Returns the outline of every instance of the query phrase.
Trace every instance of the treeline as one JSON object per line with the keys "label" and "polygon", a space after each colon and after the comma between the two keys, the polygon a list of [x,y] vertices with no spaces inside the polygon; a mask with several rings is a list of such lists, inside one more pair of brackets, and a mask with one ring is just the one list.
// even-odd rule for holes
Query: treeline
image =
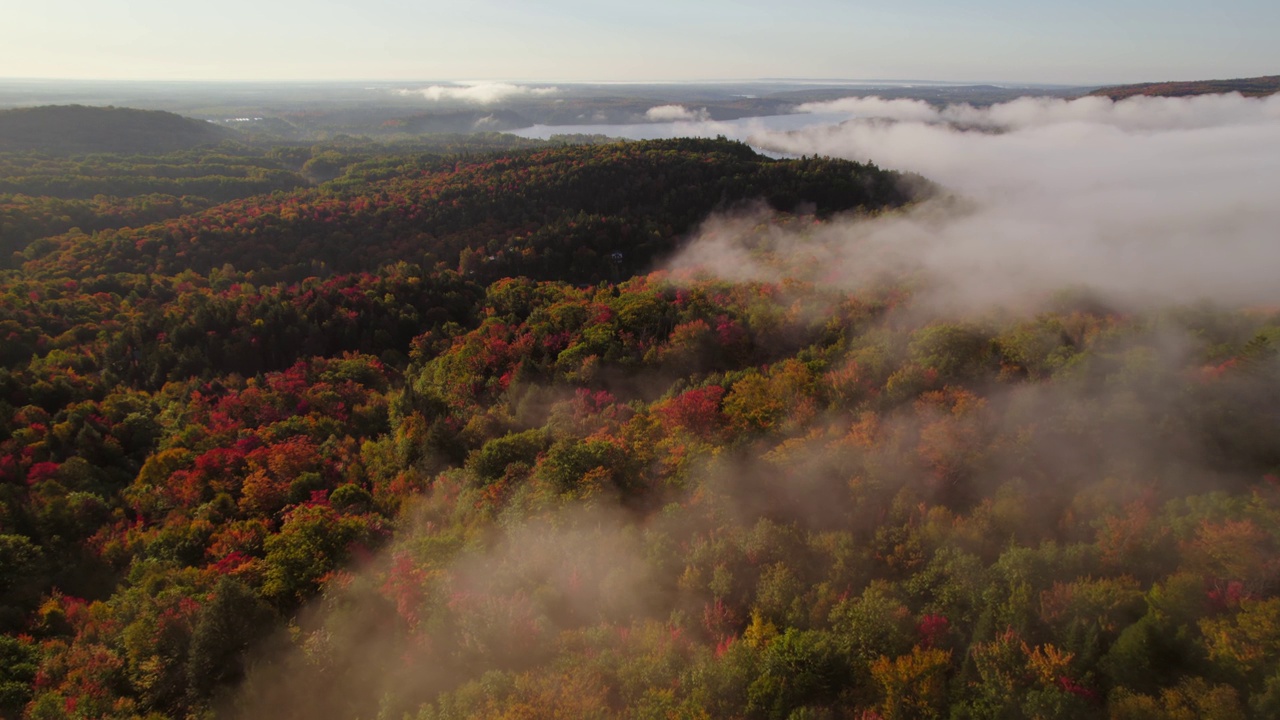
{"label": "treeline", "polygon": [[156,194],[199,196],[217,202],[306,186],[308,181],[282,163],[283,158],[247,147],[225,146],[220,148],[159,155],[104,154],[59,156],[38,152],[0,153],[0,193],[84,200],[100,195],[122,197]]}
{"label": "treeline", "polygon": [[1152,96],[1181,97],[1211,94],[1239,93],[1247,97],[1264,97],[1280,92],[1280,75],[1249,78],[1214,80],[1147,83],[1107,87],[1096,90],[1089,94],[1104,96],[1117,100],[1135,96]]}

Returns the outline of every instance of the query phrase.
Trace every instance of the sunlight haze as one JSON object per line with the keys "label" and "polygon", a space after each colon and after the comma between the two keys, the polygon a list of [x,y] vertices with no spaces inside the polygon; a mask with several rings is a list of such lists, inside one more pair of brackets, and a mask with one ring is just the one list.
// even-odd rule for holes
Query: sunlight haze
{"label": "sunlight haze", "polygon": [[130,3],[48,0],[14,4],[6,10],[5,32],[0,33],[0,77],[135,80],[402,80],[493,79],[562,81],[730,79],[772,77],[915,79],[1083,84],[1259,75],[1274,72],[1280,57],[1273,30],[1280,25],[1280,6],[1256,0],[1223,3],[1141,2],[1020,3],[986,0],[960,7],[934,0],[905,4],[811,0],[793,3],[714,0],[699,3],[482,0],[468,3],[373,0],[362,2],[279,0],[194,4],[139,0]]}

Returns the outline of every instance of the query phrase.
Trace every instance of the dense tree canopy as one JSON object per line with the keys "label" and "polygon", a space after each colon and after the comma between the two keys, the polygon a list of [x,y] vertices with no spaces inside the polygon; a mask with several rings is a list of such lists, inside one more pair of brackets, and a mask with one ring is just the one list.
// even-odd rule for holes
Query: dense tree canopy
{"label": "dense tree canopy", "polygon": [[[33,718],[292,717],[412,718],[625,717],[882,718],[1274,717],[1280,705],[1280,361],[1280,313],[1195,306],[1120,312],[1090,298],[1064,294],[1041,310],[941,317],[912,304],[913,278],[849,287],[787,277],[738,282],[660,265],[708,214],[762,201],[785,212],[771,221],[803,234],[833,214],[889,211],[929,191],[922,181],[858,164],[822,159],[769,160],[731,141],[682,140],[452,154],[345,150],[318,187],[296,173],[336,147],[243,151],[232,165],[289,174],[291,185],[219,196],[146,185],[85,198],[29,191],[0,198],[0,240],[22,260],[0,277],[0,716]],[[53,188],[69,164],[195,179],[216,158],[204,152],[162,158],[60,158],[42,178]],[[754,250],[769,268],[787,265],[764,245]],[[16,183],[11,156],[0,181]]]}

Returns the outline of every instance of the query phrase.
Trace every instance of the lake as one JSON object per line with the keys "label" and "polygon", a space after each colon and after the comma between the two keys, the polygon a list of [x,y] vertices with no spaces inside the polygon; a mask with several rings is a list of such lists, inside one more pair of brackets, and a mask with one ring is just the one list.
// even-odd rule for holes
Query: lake
{"label": "lake", "polygon": [[835,125],[853,118],[851,113],[797,113],[793,114],[749,117],[726,121],[689,121],[622,124],[538,125],[508,132],[525,138],[546,139],[558,134],[597,134],[634,140],[644,140],[683,137],[713,137],[720,136],[751,143],[753,138],[763,132],[783,132],[817,126]]}

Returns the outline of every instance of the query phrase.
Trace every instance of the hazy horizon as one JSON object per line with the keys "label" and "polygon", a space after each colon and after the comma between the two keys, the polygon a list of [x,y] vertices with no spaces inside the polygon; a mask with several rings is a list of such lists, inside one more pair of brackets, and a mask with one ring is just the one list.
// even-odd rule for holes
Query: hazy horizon
{"label": "hazy horizon", "polygon": [[1274,69],[1232,74],[1212,74],[1115,78],[1110,80],[1070,81],[1031,79],[1010,80],[981,77],[954,79],[941,79],[930,77],[814,77],[793,76],[727,77],[693,77],[678,79],[568,79],[552,77],[469,77],[465,78],[425,77],[264,77],[258,78],[226,77],[176,78],[151,77],[34,76],[0,75],[0,83],[58,84],[63,83],[142,85],[282,85],[300,86],[378,84],[391,85],[452,85],[462,87],[486,84],[511,84],[523,86],[559,85],[572,87],[615,86],[678,86],[754,84],[770,83],[823,86],[845,86],[853,88],[903,86],[989,86],[1019,88],[1090,88],[1164,82],[1197,82],[1280,75],[1280,63]]}
{"label": "hazy horizon", "polygon": [[961,8],[930,0],[908,8],[813,0],[785,5],[755,1],[710,0],[691,7],[664,0],[643,5],[555,0],[534,4],[484,0],[463,6],[436,2],[409,4],[386,0],[363,3],[229,0],[215,7],[175,5],[154,0],[138,0],[125,6],[77,0],[19,4],[6,13],[12,33],[0,47],[0,72],[7,78],[41,79],[193,81],[367,81],[421,82],[420,78],[459,78],[489,82],[721,82],[747,78],[930,78],[936,81],[1094,85],[1150,81],[1214,79],[1272,74],[1280,67],[1280,52],[1271,33],[1280,23],[1280,7],[1257,0],[1240,0],[1226,5],[1082,2],[1066,6],[1030,6],[987,0]]}
{"label": "hazy horizon", "polygon": [[[190,79],[77,77],[29,77],[0,75],[0,82],[48,84],[68,83],[163,85],[334,85],[346,86],[364,84],[387,85],[422,85],[435,84],[464,86],[507,83],[524,86],[561,85],[583,87],[606,86],[678,86],[756,84],[773,84],[856,87],[909,85],[950,86],[992,85],[1014,87],[1093,87],[1112,83],[1081,83],[995,80],[984,78],[945,80],[930,78],[788,77],[784,76],[762,77],[612,80],[608,79],[573,80],[558,78],[516,78],[504,77],[482,78],[398,78],[382,77],[352,78],[198,78]],[[1186,79],[1192,81],[1227,79],[1207,77]]]}

